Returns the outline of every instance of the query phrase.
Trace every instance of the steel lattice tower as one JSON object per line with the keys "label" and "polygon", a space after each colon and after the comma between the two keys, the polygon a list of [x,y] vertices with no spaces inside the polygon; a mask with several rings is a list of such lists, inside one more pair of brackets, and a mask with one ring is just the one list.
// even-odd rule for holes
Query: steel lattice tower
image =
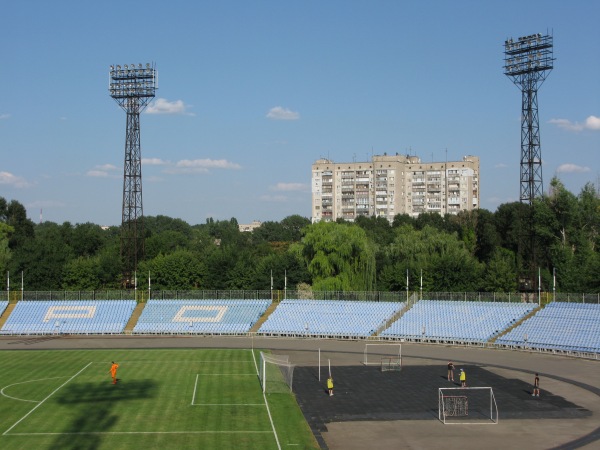
{"label": "steel lattice tower", "polygon": [[511,38],[505,41],[504,60],[504,72],[522,92],[520,181],[520,201],[529,205],[529,214],[527,228],[523,233],[522,246],[526,252],[526,256],[530,263],[522,290],[535,290],[535,271],[536,263],[534,218],[533,213],[534,199],[543,195],[542,165],[537,94],[539,88],[553,68],[553,36],[549,35],[536,34],[520,37],[516,41]]}
{"label": "steel lattice tower", "polygon": [[144,235],[142,189],[141,155],[140,134],[140,113],[154,97],[157,86],[157,73],[153,63],[145,66],[132,64],[122,66],[118,65],[110,67],[110,80],[109,89],[111,97],[126,111],[127,117],[125,147],[121,235],[121,256],[123,267],[123,282],[126,287],[131,287],[138,262],[144,255]]}

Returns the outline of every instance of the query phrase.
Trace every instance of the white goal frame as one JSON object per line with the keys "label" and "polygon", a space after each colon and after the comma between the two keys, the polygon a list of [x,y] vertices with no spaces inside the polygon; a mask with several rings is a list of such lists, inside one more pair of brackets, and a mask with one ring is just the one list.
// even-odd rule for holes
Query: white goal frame
{"label": "white goal frame", "polygon": [[[454,387],[452,388],[438,388],[438,419],[445,424],[461,424],[465,425],[482,424],[498,424],[498,409],[492,387]],[[472,411],[476,409],[477,413],[480,417],[479,421],[472,413],[469,417],[469,407]],[[474,404],[475,395],[477,395],[478,405]],[[489,390],[489,395],[484,392]],[[457,419],[461,417],[469,419]]]}
{"label": "white goal frame", "polygon": [[[401,370],[402,366],[402,343],[366,343],[363,354],[363,364],[366,366],[379,366],[384,371],[384,366],[387,362],[388,367],[394,366],[394,369],[390,370]],[[382,354],[378,353],[383,351],[386,353]]]}
{"label": "white goal frame", "polygon": [[[289,355],[278,355],[266,354],[261,351],[260,356],[259,377],[261,388],[263,393],[274,393],[279,392],[292,391],[294,364],[289,363]],[[269,367],[272,365],[277,366],[277,368],[281,373],[281,379],[273,380],[269,374],[270,372]],[[284,389],[282,387],[284,383],[288,387]]]}

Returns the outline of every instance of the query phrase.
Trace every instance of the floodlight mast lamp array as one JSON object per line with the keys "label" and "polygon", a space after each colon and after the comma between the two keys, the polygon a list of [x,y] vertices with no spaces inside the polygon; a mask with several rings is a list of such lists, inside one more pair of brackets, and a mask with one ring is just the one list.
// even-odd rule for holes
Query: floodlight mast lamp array
{"label": "floodlight mast lamp array", "polygon": [[533,207],[535,198],[543,195],[542,165],[537,94],[539,88],[553,68],[553,36],[538,34],[520,37],[516,41],[511,38],[506,40],[504,46],[504,74],[510,78],[516,86],[520,88],[522,96],[521,131],[520,186],[520,202],[528,204],[529,208],[528,218],[520,239],[521,254],[524,260],[530,262],[526,265],[525,273],[520,276],[519,283],[521,291],[536,292],[536,281],[535,272],[537,264],[536,259],[536,241],[534,223]]}
{"label": "floodlight mast lamp array", "polygon": [[143,215],[140,128],[139,114],[155,96],[157,85],[157,74],[154,64],[147,63],[144,67],[140,64],[110,66],[110,72],[109,91],[111,96],[125,111],[127,115],[124,167],[122,214],[121,239],[121,256],[123,268],[123,283],[125,287],[133,287],[133,275],[136,271],[138,262],[144,255],[144,232]]}
{"label": "floodlight mast lamp array", "polygon": [[553,36],[538,34],[520,37],[515,42],[512,38],[505,41],[504,72],[522,92],[521,139],[521,165],[520,188],[520,201],[532,204],[534,199],[543,194],[542,165],[539,126],[537,91],[553,68]]}

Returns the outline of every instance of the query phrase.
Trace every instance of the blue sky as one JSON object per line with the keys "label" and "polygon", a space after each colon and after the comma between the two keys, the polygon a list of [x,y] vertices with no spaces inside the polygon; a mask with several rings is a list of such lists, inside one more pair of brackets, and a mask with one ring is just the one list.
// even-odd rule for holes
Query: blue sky
{"label": "blue sky", "polygon": [[500,203],[519,200],[519,180],[521,92],[502,72],[504,39],[541,32],[554,34],[555,67],[539,90],[538,99],[545,189],[555,173],[576,194],[585,183],[600,180],[600,3],[594,0],[470,1],[168,1],[4,1],[0,24],[0,196],[22,202],[36,223],[42,208],[44,221],[120,225],[126,116],[108,93],[109,65],[155,62],[160,77],[156,99],[141,116],[141,132],[144,214],[180,218],[191,224],[204,223],[209,216],[221,220],[234,217],[241,223],[281,219],[293,214],[311,217],[311,163],[324,156],[338,162],[367,160],[374,153],[412,153],[427,161],[456,160],[468,154],[481,156],[481,206],[494,211]]}

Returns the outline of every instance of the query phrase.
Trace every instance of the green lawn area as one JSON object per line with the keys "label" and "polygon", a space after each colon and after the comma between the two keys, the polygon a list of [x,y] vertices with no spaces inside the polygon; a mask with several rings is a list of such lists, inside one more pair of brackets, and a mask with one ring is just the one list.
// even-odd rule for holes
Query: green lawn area
{"label": "green lawn area", "polygon": [[[0,449],[124,449],[149,448],[172,449],[194,448],[213,449],[319,449],[292,393],[263,394],[256,374],[260,358],[259,351],[234,349],[128,350],[103,350],[0,351]],[[117,385],[112,384],[109,369],[113,360],[119,364]]]}

